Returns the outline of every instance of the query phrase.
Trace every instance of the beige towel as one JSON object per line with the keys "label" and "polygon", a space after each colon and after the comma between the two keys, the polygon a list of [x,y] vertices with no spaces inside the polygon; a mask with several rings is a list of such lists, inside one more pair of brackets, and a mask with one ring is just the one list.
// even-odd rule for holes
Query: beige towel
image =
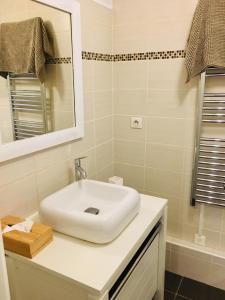
{"label": "beige towel", "polygon": [[214,66],[215,67],[225,67],[225,0],[199,0],[194,16],[191,29],[186,52],[186,67],[188,75],[187,80],[188,81],[193,77],[201,73],[208,67]]}
{"label": "beige towel", "polygon": [[18,73],[35,73],[42,83],[44,80],[44,72],[45,58],[49,56],[53,56],[53,51],[48,38],[47,32],[42,19],[39,17],[19,22],[11,23],[4,23],[0,25],[0,75],[6,78],[9,72]]}

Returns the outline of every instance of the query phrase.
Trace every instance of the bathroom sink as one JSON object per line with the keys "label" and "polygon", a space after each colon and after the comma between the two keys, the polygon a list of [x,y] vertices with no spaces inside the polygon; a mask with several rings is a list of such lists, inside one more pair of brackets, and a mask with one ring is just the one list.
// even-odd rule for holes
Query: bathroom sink
{"label": "bathroom sink", "polygon": [[78,238],[96,243],[106,243],[111,241],[117,237],[120,233],[139,212],[140,204],[140,200],[139,193],[135,190],[131,188],[92,180],[82,180],[75,182],[42,200],[39,210],[41,221],[53,227],[54,230]]}

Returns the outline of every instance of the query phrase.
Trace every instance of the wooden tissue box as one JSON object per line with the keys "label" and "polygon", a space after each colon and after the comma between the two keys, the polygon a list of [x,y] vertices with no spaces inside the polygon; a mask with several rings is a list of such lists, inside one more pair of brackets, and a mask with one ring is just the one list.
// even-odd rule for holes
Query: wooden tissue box
{"label": "wooden tissue box", "polygon": [[[16,253],[29,258],[33,257],[47,245],[53,238],[53,231],[51,227],[44,224],[34,223],[31,232],[23,232],[16,230],[9,232],[3,234],[3,241],[5,249]],[[26,220],[17,217],[11,216],[7,216],[1,219],[2,230],[7,225],[11,226]]]}

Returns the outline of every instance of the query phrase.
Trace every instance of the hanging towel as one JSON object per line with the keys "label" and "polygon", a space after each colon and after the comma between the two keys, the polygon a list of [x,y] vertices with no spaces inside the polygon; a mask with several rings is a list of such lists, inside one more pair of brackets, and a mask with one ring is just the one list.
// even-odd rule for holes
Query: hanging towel
{"label": "hanging towel", "polygon": [[186,50],[186,67],[188,75],[187,80],[188,81],[193,77],[199,74],[209,67],[225,67],[225,0],[199,0],[194,16]]}
{"label": "hanging towel", "polygon": [[35,18],[19,22],[9,23],[4,23],[0,25],[0,75],[6,78],[9,72],[18,73],[35,73],[42,83],[44,80],[44,68],[46,57],[53,57],[53,50],[49,41],[48,35],[43,21],[39,16]]}

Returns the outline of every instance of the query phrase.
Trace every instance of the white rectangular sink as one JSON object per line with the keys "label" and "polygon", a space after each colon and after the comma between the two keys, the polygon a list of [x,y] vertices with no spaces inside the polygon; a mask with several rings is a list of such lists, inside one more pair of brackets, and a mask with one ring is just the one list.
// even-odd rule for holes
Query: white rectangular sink
{"label": "white rectangular sink", "polygon": [[68,186],[44,199],[40,204],[39,212],[41,221],[53,227],[54,230],[78,238],[96,243],[108,243],[117,237],[121,232],[138,213],[140,208],[140,197],[138,192],[132,188],[110,184],[92,180],[83,180],[72,183]]}

